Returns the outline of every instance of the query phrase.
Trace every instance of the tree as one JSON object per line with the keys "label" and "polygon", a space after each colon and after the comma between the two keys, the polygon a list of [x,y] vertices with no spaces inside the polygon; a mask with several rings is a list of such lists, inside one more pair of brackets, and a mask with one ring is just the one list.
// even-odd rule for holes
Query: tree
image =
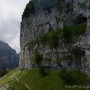
{"label": "tree", "polygon": [[39,53],[39,52],[36,48],[35,53],[35,61],[38,66],[39,69],[40,67],[43,59],[43,55]]}

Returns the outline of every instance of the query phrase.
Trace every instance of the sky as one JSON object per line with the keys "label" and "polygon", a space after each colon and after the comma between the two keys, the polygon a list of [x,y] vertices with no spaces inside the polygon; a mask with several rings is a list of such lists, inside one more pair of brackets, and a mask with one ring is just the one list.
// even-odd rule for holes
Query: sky
{"label": "sky", "polygon": [[0,40],[5,42],[9,44],[12,48],[16,50],[18,54],[20,51],[20,38],[19,40],[20,32],[20,28],[21,18],[26,5],[29,1],[30,0],[0,0]]}

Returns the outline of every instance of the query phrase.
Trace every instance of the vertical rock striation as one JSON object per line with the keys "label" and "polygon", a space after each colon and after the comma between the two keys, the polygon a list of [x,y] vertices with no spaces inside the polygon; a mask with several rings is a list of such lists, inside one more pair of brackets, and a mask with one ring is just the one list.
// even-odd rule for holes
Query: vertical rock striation
{"label": "vertical rock striation", "polygon": [[[56,62],[55,64],[56,59],[62,56],[62,52],[65,51],[65,48],[60,46],[56,49],[52,50],[50,48],[48,45],[43,45],[39,43],[39,48],[37,43],[33,45],[34,41],[41,35],[44,33],[46,33],[54,31],[57,29],[63,29],[64,25],[66,24],[70,26],[75,25],[82,22],[84,23],[84,20],[87,24],[87,29],[84,35],[82,36],[81,34],[80,39],[80,40],[75,43],[76,46],[81,47],[84,52],[85,50],[85,55],[82,59],[81,65],[80,65],[79,69],[82,69],[83,71],[84,67],[83,63],[85,60],[85,69],[87,69],[87,73],[89,71],[90,63],[90,44],[90,1],[88,0],[55,0],[55,6],[52,2],[50,5],[44,6],[44,3],[41,3],[37,0],[37,3],[36,0],[31,0],[33,1],[32,8],[31,6],[30,12],[27,11],[28,13],[24,12],[22,19],[21,25],[20,38],[21,47],[20,58],[19,65],[20,69],[29,69],[33,67],[34,63],[33,59],[36,48],[39,50],[40,54],[43,54],[44,59],[49,58],[47,59],[52,59],[52,60],[51,64],[49,61],[46,63],[44,64],[52,66],[57,66]],[[61,66],[69,67],[68,63],[69,64],[68,61],[63,61],[59,64],[61,64]],[[76,66],[74,61],[73,63],[72,66],[73,70],[75,68],[77,68],[77,64]],[[26,10],[29,4],[28,4],[25,10]],[[34,11],[31,12],[31,10],[32,10]],[[43,2],[45,1],[43,0],[42,0]],[[33,7],[34,4],[35,7]],[[35,8],[39,7],[38,8],[38,9]],[[44,60],[43,63],[45,62]],[[45,3],[47,3],[46,1]],[[82,17],[82,21],[81,19]]]}

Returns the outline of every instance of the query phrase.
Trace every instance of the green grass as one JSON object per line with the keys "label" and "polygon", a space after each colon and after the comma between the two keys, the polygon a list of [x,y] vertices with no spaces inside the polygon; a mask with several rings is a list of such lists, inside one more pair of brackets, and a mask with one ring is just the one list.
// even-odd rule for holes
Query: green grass
{"label": "green grass", "polygon": [[[39,73],[39,71],[35,69],[31,69],[33,70],[28,70],[26,74],[22,76],[22,79],[21,77],[20,81],[25,83],[33,90],[59,90],[59,87],[62,88],[64,87],[62,83],[62,81],[58,76],[57,71],[50,72],[48,76],[42,77],[41,76]],[[9,86],[14,88],[14,90],[29,90],[27,89],[26,89],[24,85],[21,85],[21,88],[20,85],[17,81],[13,83]],[[11,87],[10,90],[12,90]]]}
{"label": "green grass", "polygon": [[[1,79],[0,80],[0,86],[5,84],[8,83],[9,85],[9,86],[8,90],[30,90],[23,84],[21,83],[23,83],[27,84],[31,89],[32,90],[90,90],[90,89],[84,89],[80,88],[82,89],[74,88],[65,88],[64,82],[63,79],[61,79],[59,75],[60,75],[60,72],[56,70],[54,70],[50,71],[47,75],[42,77],[40,74],[38,69],[27,70],[21,71],[18,69],[14,69],[12,70]],[[19,79],[20,83],[18,82],[17,81],[15,77],[15,76]]]}
{"label": "green grass", "polygon": [[10,71],[10,72],[0,79],[0,86],[4,85],[5,84],[11,82],[9,81],[13,81],[15,75],[17,75],[21,72],[17,69],[14,69]]}
{"label": "green grass", "polygon": [[[63,81],[59,76],[59,71],[55,70],[49,72],[49,74],[43,77],[41,76],[38,69],[33,69],[31,70],[23,71],[18,75],[17,76],[20,81],[21,82],[27,84],[31,89],[32,90],[85,90],[85,89],[71,88],[68,89],[67,87],[66,89]],[[25,85],[18,83],[15,79],[14,82],[11,82],[9,87],[8,90],[28,90],[26,86],[25,88]],[[86,90],[90,90],[90,89],[88,89]]]}

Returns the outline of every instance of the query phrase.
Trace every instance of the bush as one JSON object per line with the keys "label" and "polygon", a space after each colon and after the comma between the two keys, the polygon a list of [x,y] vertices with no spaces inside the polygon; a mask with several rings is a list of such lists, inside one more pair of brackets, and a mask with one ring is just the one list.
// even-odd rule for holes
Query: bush
{"label": "bush", "polygon": [[49,70],[47,70],[45,66],[40,66],[40,68],[39,68],[41,76],[45,76],[48,75]]}
{"label": "bush", "polygon": [[77,4],[81,7],[79,8],[86,9],[87,9],[86,3],[84,1],[83,3],[79,3]]}
{"label": "bush", "polygon": [[69,44],[75,43],[78,39],[79,36],[85,33],[87,25],[84,23],[74,26],[65,26],[64,29],[61,30],[59,29],[56,30],[51,32],[45,33],[39,37],[40,42],[45,45],[46,44],[47,44],[51,47],[49,48],[55,48],[55,50],[58,46],[59,40],[62,40],[62,43]]}
{"label": "bush", "polygon": [[84,34],[86,30],[87,25],[85,24],[87,23],[83,23],[75,26],[65,26],[63,30],[62,31],[63,35],[62,33],[62,37],[67,44],[71,43],[69,44],[74,43],[78,40],[78,38],[79,36]]}
{"label": "bush", "polygon": [[32,0],[27,4],[22,17],[29,17],[30,12],[31,13],[34,13],[35,11],[35,9],[33,1]]}
{"label": "bush", "polygon": [[36,63],[38,65],[38,69],[40,67],[43,59],[43,55],[40,54],[38,50],[36,50],[35,53],[35,58],[34,59]]}
{"label": "bush", "polygon": [[65,70],[61,70],[60,73],[60,77],[64,80],[64,84],[67,85],[83,85],[87,84],[87,75],[82,73],[79,71],[67,71],[64,69]]}
{"label": "bush", "polygon": [[60,38],[61,30],[55,30],[57,31],[53,31],[48,33],[44,33],[44,34],[39,37],[41,38],[39,38],[41,43],[45,45],[48,44],[50,48],[55,48],[55,50],[58,46],[59,38]]}
{"label": "bush", "polygon": [[4,66],[0,72],[0,77],[3,77],[4,75],[8,73],[8,72]]}
{"label": "bush", "polygon": [[51,48],[55,48],[55,50],[58,46],[59,38],[59,33],[55,32],[51,32],[53,33],[48,33],[48,43],[50,47]]}
{"label": "bush", "polygon": [[48,38],[48,37],[47,33],[45,33],[39,37],[40,39],[40,43],[45,44],[46,46]]}

